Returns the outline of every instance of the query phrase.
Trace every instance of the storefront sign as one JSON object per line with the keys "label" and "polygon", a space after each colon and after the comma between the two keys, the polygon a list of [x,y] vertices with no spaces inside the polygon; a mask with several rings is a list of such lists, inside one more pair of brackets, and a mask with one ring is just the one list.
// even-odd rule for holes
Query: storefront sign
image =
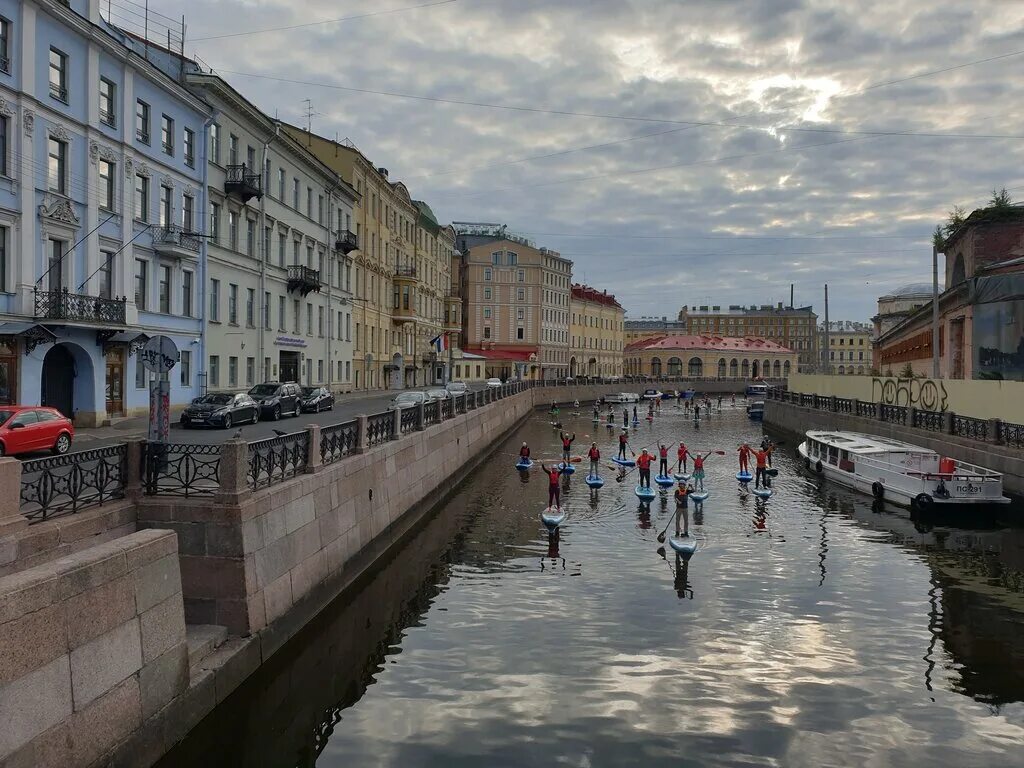
{"label": "storefront sign", "polygon": [[275,339],[275,344],[282,346],[299,347],[303,348],[307,346],[307,342],[303,339],[294,337],[280,336]]}

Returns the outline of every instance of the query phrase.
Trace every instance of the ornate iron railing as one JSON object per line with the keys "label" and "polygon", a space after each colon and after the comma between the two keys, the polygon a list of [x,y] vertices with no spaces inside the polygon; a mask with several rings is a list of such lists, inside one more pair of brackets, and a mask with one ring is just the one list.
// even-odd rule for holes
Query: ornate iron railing
{"label": "ornate iron railing", "polygon": [[424,424],[429,425],[437,423],[439,420],[439,415],[440,411],[437,401],[433,401],[425,404],[424,407]]}
{"label": "ornate iron railing", "polygon": [[394,418],[391,410],[383,413],[372,415],[367,417],[367,438],[366,443],[367,447],[372,447],[394,438]]}
{"label": "ornate iron railing", "polygon": [[446,420],[452,418],[453,414],[453,401],[449,398],[447,398],[439,401],[439,408],[440,420]]}
{"label": "ornate iron railing", "polygon": [[853,400],[846,398],[835,398],[835,412],[853,414]]}
{"label": "ornate iron railing", "polygon": [[456,396],[454,401],[455,405],[456,413],[463,414],[467,412],[468,408],[468,398],[466,394]]}
{"label": "ornate iron railing", "polygon": [[911,426],[931,431],[940,432],[943,430],[944,418],[944,414],[940,412],[923,410],[915,410],[913,418],[913,423]]}
{"label": "ornate iron railing", "polygon": [[401,434],[406,434],[417,429],[418,423],[419,412],[418,408],[407,408],[400,411],[400,426]]}
{"label": "ornate iron railing", "polygon": [[71,293],[66,288],[55,291],[34,290],[34,314],[36,318],[100,323],[106,325],[123,326],[126,322],[126,298],[107,299],[98,297]]}
{"label": "ornate iron railing", "polygon": [[984,441],[988,436],[988,421],[964,416],[954,415],[952,421],[952,434],[958,436]]}
{"label": "ornate iron railing", "polygon": [[178,247],[198,254],[201,249],[201,238],[199,234],[190,232],[177,225],[167,227],[155,228],[153,232],[153,247],[166,246]]}
{"label": "ornate iron railing", "polygon": [[143,467],[144,493],[150,495],[190,497],[195,496],[210,496],[217,492],[220,482],[220,446],[201,444],[170,444],[146,443],[143,447],[142,463]]}
{"label": "ornate iron railing", "polygon": [[21,468],[20,511],[31,523],[36,523],[59,516],[73,514],[86,508],[100,505],[111,500],[123,498],[125,485],[126,445],[120,444],[112,446],[23,462]]}
{"label": "ornate iron railing", "polygon": [[353,420],[339,424],[321,428],[320,448],[321,460],[322,464],[329,464],[353,453],[358,445],[358,420]]}
{"label": "ornate iron railing", "polygon": [[814,398],[813,395],[805,394],[802,393],[800,396],[800,406],[812,406],[814,402]]}
{"label": "ornate iron railing", "polygon": [[869,402],[858,401],[856,411],[856,415],[869,418],[875,418],[876,408],[875,403]]}
{"label": "ornate iron railing", "polygon": [[1004,443],[1010,446],[1020,448],[1024,448],[1024,425],[1007,422],[1003,422],[1001,426],[1001,436]]}
{"label": "ornate iron railing", "polygon": [[309,451],[309,431],[303,431],[249,443],[249,460],[248,485],[255,489],[274,485],[303,472],[307,466]]}
{"label": "ornate iron railing", "polygon": [[902,424],[906,424],[907,408],[902,406],[883,404],[881,414],[883,422]]}

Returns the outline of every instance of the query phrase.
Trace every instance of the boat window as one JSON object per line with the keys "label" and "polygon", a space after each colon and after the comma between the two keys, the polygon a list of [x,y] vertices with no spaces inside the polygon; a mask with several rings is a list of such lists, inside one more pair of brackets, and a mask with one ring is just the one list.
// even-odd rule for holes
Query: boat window
{"label": "boat window", "polygon": [[828,453],[828,460],[830,464],[836,465],[838,462],[838,457],[839,449],[835,446],[829,446]]}

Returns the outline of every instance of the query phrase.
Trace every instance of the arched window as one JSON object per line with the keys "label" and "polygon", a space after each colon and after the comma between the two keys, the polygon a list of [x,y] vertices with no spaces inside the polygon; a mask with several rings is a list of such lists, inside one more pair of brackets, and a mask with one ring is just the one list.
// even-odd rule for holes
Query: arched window
{"label": "arched window", "polygon": [[773,364],[773,378],[777,379],[781,378],[781,363],[777,358]]}
{"label": "arched window", "polygon": [[768,379],[771,375],[771,364],[769,360],[765,360],[761,368],[761,376]]}
{"label": "arched window", "polygon": [[[750,373],[750,364],[748,360],[744,359],[741,365],[741,376],[745,379],[749,377]],[[755,364],[756,367],[756,361]]]}
{"label": "arched window", "polygon": [[[759,361],[755,360],[751,364],[750,375],[753,379],[757,379],[760,375],[759,372],[760,368],[759,365]],[[746,363],[746,361],[743,362]]]}
{"label": "arched window", "polygon": [[791,364],[789,360],[785,360],[783,367],[784,376],[789,377],[791,370]]}
{"label": "arched window", "polygon": [[845,366],[841,365],[838,368],[838,374],[842,375],[845,374]]}
{"label": "arched window", "polygon": [[667,372],[669,376],[682,376],[682,363],[680,358],[676,357],[673,357],[668,360]]}
{"label": "arched window", "polygon": [[689,360],[688,369],[689,376],[694,377],[699,377],[703,375],[703,364],[701,358],[698,357],[694,357]]}
{"label": "arched window", "polygon": [[661,361],[659,357],[652,357],[650,365],[651,375],[655,377],[661,377]]}
{"label": "arched window", "polygon": [[724,379],[726,376],[726,362],[724,358],[721,358],[718,363],[718,371],[717,375],[719,379]]}
{"label": "arched window", "polygon": [[738,359],[734,358],[730,361],[729,368],[729,377],[736,378],[739,374],[739,368]]}
{"label": "arched window", "polygon": [[858,366],[857,370],[857,374],[859,375],[863,375],[864,371],[864,370],[863,366]]}

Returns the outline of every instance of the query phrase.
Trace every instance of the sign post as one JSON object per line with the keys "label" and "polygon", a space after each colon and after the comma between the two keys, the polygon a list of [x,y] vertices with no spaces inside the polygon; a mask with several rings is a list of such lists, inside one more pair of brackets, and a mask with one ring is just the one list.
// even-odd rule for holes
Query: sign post
{"label": "sign post", "polygon": [[169,435],[169,396],[170,392],[169,373],[177,362],[179,355],[177,347],[168,336],[158,335],[150,339],[142,350],[138,354],[145,369],[157,374],[156,378],[150,381],[150,404],[148,439],[149,445],[149,458],[162,466],[166,459],[166,445]]}

